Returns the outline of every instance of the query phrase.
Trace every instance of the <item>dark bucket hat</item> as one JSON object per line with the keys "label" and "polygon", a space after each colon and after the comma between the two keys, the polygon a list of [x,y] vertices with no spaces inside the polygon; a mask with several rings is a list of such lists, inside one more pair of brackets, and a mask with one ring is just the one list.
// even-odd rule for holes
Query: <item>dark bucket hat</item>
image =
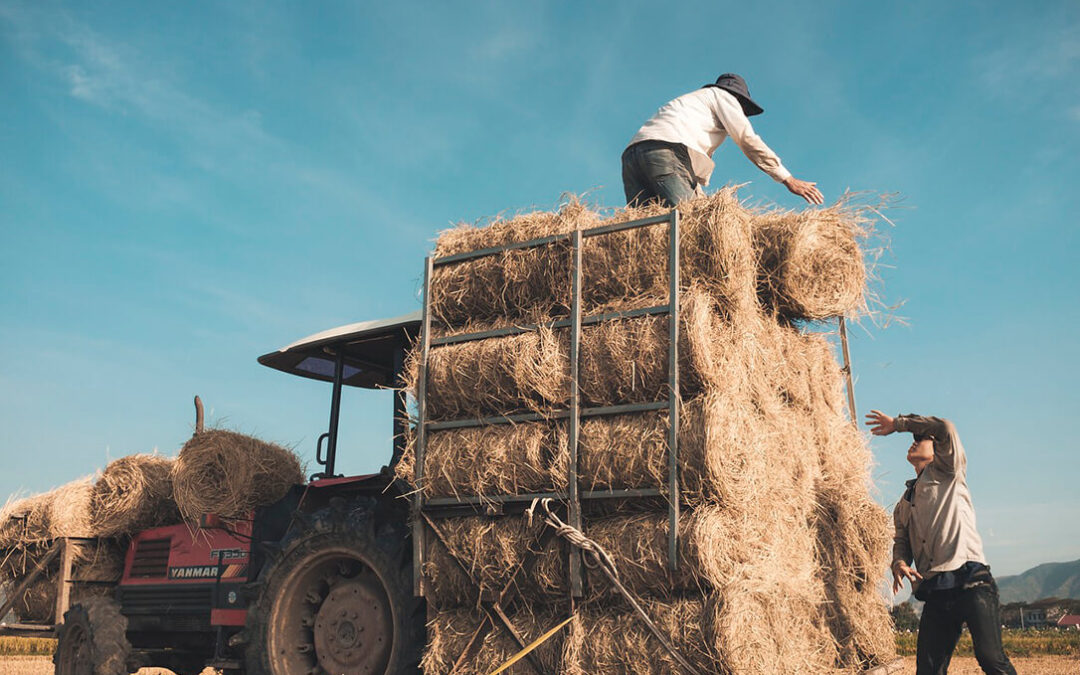
{"label": "dark bucket hat", "polygon": [[739,101],[744,112],[748,116],[758,115],[764,112],[764,109],[751,98],[746,82],[741,76],[731,73],[726,73],[719,76],[714,84],[705,85],[705,87],[714,87],[721,88],[736,96]]}

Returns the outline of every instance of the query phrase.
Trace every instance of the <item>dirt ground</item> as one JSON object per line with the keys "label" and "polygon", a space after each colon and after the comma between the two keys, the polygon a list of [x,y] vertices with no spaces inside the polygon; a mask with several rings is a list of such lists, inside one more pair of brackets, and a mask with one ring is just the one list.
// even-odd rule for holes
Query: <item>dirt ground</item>
{"label": "dirt ground", "polygon": [[[1017,670],[1018,675],[1080,675],[1080,658],[1065,656],[1043,656],[1026,658],[1014,657],[1010,659]],[[982,675],[982,671],[973,657],[954,657],[950,664],[949,675]],[[915,657],[906,657],[904,661],[904,668],[901,673],[915,673]]]}
{"label": "dirt ground", "polygon": [[[51,657],[8,656],[10,657],[0,657],[0,675],[54,675]],[[171,670],[156,668],[145,668],[139,670],[136,675],[174,675]],[[217,671],[207,669],[202,675],[217,675]]]}
{"label": "dirt ground", "polygon": [[[1080,660],[1075,657],[1051,656],[1044,657],[1014,658],[1013,662],[1020,675],[1080,675]],[[0,675],[53,675],[51,659],[47,657],[0,657]],[[950,675],[981,675],[982,671],[973,657],[958,657],[953,659],[950,669]],[[141,669],[137,675],[168,675],[170,671],[159,669]],[[905,659],[905,666],[902,673],[914,673],[915,663],[913,656]]]}

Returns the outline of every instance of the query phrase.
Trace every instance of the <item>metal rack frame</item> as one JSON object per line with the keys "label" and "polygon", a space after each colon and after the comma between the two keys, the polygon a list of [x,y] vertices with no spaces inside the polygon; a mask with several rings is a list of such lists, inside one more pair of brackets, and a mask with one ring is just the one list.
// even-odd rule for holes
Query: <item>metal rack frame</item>
{"label": "metal rack frame", "polygon": [[78,582],[72,579],[72,572],[76,546],[91,543],[95,539],[82,537],[64,537],[53,540],[49,548],[37,562],[32,570],[23,577],[21,581],[9,590],[9,595],[4,602],[0,604],[0,620],[4,617],[15,605],[29,586],[44,574],[49,564],[56,558],[60,558],[59,570],[56,578],[57,590],[53,623],[26,623],[0,624],[0,636],[39,637],[54,637],[58,626],[62,624],[66,613],[70,607],[72,587],[76,584],[93,585],[101,582]]}
{"label": "metal rack frame", "polygon": [[[566,504],[569,525],[581,528],[582,501],[616,498],[652,498],[665,496],[661,487],[619,490],[580,491],[578,470],[581,418],[666,409],[668,413],[668,478],[666,491],[669,520],[668,568],[675,570],[678,566],[678,523],[680,512],[678,469],[679,387],[679,353],[678,344],[680,276],[679,263],[679,213],[672,210],[664,215],[539,238],[533,240],[442,257],[425,259],[417,410],[415,475],[416,487],[412,500],[414,595],[424,596],[423,567],[426,558],[424,521],[432,509],[532,502],[535,498],[551,498]],[[567,408],[544,414],[526,413],[433,423],[427,416],[427,373],[430,351],[433,347],[483,339],[521,334],[541,328],[570,328],[570,400]],[[570,242],[572,269],[572,298],[569,318],[544,323],[510,327],[436,338],[431,338],[431,286],[435,268],[518,250],[531,249],[563,242]],[[568,420],[570,457],[567,490],[543,493],[460,498],[452,497],[424,499],[424,458],[428,431],[531,421]],[[661,314],[669,316],[668,399],[655,402],[586,408],[581,405],[578,378],[582,327],[616,319]],[[628,230],[664,224],[668,225],[668,303],[647,308],[582,316],[582,252],[584,239]],[[580,555],[570,555],[570,587],[572,597],[580,597],[584,591]]]}

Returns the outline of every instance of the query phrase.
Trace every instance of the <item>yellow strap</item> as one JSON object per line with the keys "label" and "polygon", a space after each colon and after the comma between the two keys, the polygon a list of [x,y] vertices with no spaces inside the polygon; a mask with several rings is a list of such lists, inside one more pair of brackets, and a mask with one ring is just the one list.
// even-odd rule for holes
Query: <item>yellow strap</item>
{"label": "yellow strap", "polygon": [[545,633],[516,654],[497,669],[488,675],[497,675],[507,669],[526,656],[531,652],[553,636],[573,619],[572,615]]}

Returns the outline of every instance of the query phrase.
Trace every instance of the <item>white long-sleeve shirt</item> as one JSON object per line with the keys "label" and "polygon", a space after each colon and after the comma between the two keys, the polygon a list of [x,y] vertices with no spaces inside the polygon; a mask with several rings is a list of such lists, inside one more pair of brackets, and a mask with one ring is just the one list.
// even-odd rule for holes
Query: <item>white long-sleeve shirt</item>
{"label": "white long-sleeve shirt", "polygon": [[967,562],[986,563],[982,542],[977,530],[975,514],[970,492],[966,483],[966,454],[953,423],[942,418],[911,415],[900,415],[895,418],[896,431],[932,435],[934,439],[934,459],[908,486],[908,492],[898,502],[894,510],[894,534],[893,561],[902,560],[909,564],[913,561],[925,580],[940,572],[955,570]]}
{"label": "white long-sleeve shirt", "polygon": [[729,92],[718,87],[705,87],[679,97],[666,104],[642,126],[631,140],[630,145],[643,141],[652,140],[683,144],[689,151],[695,175],[703,185],[707,185],[715,165],[711,158],[714,151],[729,135],[749,159],[779,183],[791,176],[777,155],[754,131],[737,98]]}

